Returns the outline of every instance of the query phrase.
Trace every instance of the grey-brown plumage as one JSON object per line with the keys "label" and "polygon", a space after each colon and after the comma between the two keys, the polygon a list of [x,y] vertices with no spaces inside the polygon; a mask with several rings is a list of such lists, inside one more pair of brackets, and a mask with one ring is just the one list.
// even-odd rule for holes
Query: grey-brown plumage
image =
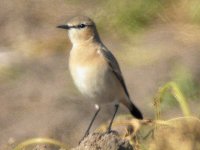
{"label": "grey-brown plumage", "polygon": [[91,19],[85,16],[79,16],[70,19],[65,25],[57,26],[60,28],[68,29],[68,34],[73,46],[70,53],[69,64],[70,71],[75,84],[81,93],[86,97],[95,103],[100,104],[104,102],[116,102],[116,103],[120,102],[124,104],[130,111],[132,115],[139,119],[143,119],[142,113],[138,109],[132,102],[129,95],[123,76],[118,63],[116,59],[113,55],[104,45],[101,41],[97,32],[95,24]]}
{"label": "grey-brown plumage", "polygon": [[[102,53],[105,57],[106,58],[111,70],[113,71],[113,73],[119,81],[120,82],[122,87],[123,87],[124,91],[129,99],[130,99],[130,97],[126,86],[118,63],[116,59],[111,52],[104,47],[102,47],[101,51]],[[143,119],[143,117],[141,113],[138,108],[134,105],[133,104],[131,101],[130,103],[126,105],[133,116],[134,116],[139,119]]]}

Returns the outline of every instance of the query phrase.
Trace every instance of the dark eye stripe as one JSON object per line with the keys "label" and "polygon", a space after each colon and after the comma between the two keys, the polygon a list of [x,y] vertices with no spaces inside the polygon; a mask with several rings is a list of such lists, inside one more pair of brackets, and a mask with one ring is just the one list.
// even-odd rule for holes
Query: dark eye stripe
{"label": "dark eye stripe", "polygon": [[76,27],[81,28],[83,28],[87,26],[85,24],[81,24]]}
{"label": "dark eye stripe", "polygon": [[69,29],[74,28],[75,28],[79,29],[91,26],[94,26],[89,24],[88,25],[86,24],[80,24],[76,26],[69,26]]}

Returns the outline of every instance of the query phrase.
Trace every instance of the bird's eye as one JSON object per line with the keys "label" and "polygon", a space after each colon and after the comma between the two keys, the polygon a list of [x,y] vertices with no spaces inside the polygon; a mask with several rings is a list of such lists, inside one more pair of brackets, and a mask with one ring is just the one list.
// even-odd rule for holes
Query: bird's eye
{"label": "bird's eye", "polygon": [[79,27],[77,28],[83,28],[87,26],[85,24],[81,24],[77,26]]}

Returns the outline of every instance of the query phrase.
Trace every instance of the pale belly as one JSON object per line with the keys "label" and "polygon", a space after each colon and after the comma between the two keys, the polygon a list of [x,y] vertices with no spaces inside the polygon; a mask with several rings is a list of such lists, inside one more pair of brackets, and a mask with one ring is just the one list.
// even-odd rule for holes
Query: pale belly
{"label": "pale belly", "polygon": [[104,102],[111,102],[116,100],[118,96],[119,92],[119,87],[118,82],[115,77],[109,69],[105,67],[99,66],[95,66],[93,67],[89,66],[79,67],[81,66],[77,66],[72,68],[71,71],[72,77],[73,79],[75,84],[79,90],[86,98],[94,100],[95,103]]}

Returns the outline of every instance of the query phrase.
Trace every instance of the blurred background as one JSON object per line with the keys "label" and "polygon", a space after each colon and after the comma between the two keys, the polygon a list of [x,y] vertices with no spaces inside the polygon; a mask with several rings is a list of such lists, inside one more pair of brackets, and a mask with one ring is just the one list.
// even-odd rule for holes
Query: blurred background
{"label": "blurred background", "polygon": [[[71,146],[75,146],[84,133],[91,118],[95,110],[93,106],[79,94],[72,81],[68,68],[68,57],[71,44],[67,37],[67,33],[62,30],[58,30],[55,26],[65,23],[68,18],[78,15],[86,15],[90,17],[95,21],[102,40],[105,44],[114,54],[117,58],[121,67],[130,94],[133,100],[144,114],[145,118],[154,118],[153,103],[153,99],[159,88],[169,81],[175,81],[178,85],[183,93],[186,97],[193,115],[199,116],[200,112],[200,106],[199,102],[200,94],[200,0],[122,0],[104,0],[100,1],[96,0],[28,0],[0,0],[0,7],[0,106],[0,147],[4,147],[9,142],[14,140],[18,143],[28,138],[39,137],[39,136],[50,137],[60,140]],[[162,118],[167,119],[182,115],[177,103],[169,93],[164,96],[168,100],[162,104]],[[102,111],[95,123],[93,130],[111,117],[113,110],[113,105],[109,104],[102,107]],[[119,113],[123,114],[128,113],[127,109],[122,106]]]}

